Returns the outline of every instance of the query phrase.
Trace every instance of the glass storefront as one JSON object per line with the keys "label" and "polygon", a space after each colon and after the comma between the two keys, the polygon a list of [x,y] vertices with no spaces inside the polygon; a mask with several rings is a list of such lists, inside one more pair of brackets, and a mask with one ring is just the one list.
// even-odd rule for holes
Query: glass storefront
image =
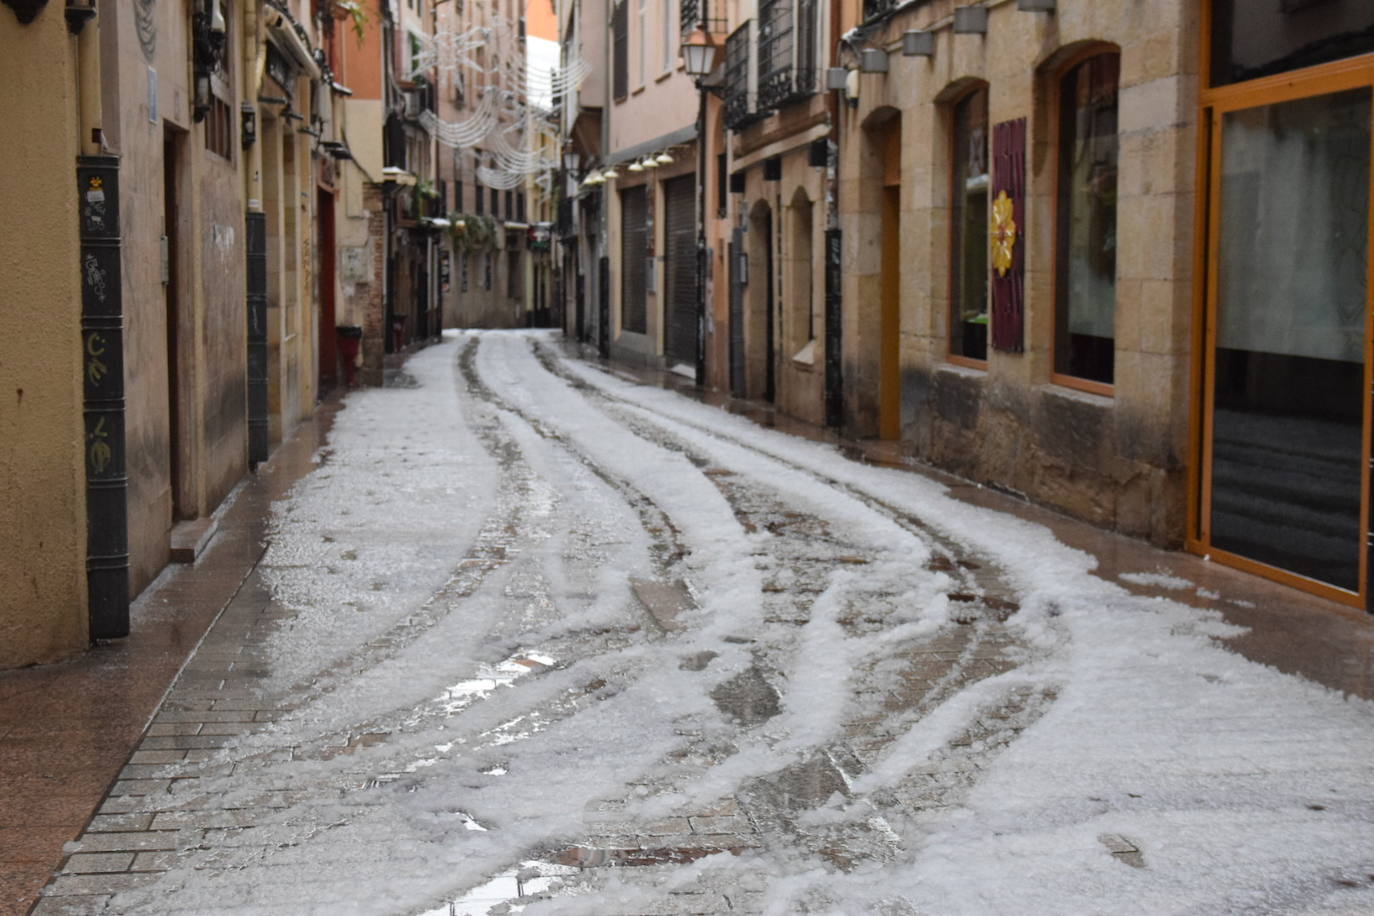
{"label": "glass storefront", "polygon": [[[1212,86],[1203,92],[1204,116],[1210,119],[1207,254],[1201,484],[1198,547],[1269,570],[1275,578],[1307,581],[1317,590],[1355,604],[1366,596],[1367,372],[1370,254],[1371,129],[1374,106],[1374,2],[1280,0],[1257,9],[1241,0],[1214,0],[1210,41]],[[1280,82],[1265,77],[1296,70]]]}

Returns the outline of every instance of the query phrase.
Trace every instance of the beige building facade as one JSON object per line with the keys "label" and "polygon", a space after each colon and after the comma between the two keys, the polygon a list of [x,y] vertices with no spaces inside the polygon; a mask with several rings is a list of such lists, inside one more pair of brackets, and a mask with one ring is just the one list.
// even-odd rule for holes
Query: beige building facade
{"label": "beige building facade", "polygon": [[25,205],[9,207],[0,233],[16,247],[4,280],[4,298],[26,317],[0,363],[14,406],[4,412],[6,487],[0,506],[9,524],[12,568],[0,606],[0,668],[52,661],[131,630],[130,603],[171,561],[193,559],[214,533],[214,513],[242,477],[313,410],[319,390],[319,307],[324,266],[319,239],[334,253],[321,202],[323,146],[345,132],[327,112],[331,101],[310,3],[205,0],[184,4],[112,1],[66,9],[54,3],[7,4],[0,14],[8,92],[0,107],[14,125],[28,125],[5,199]]}
{"label": "beige building facade", "polygon": [[[704,384],[856,438],[890,440],[896,452],[1155,544],[1185,548],[1356,607],[1369,603],[1370,298],[1369,127],[1374,71],[1374,7],[1347,0],[1251,5],[1236,0],[1123,2],[1074,0],[837,0],[825,3],[764,1],[683,7],[682,33],[700,23],[722,55],[702,86],[711,177],[705,178]],[[658,260],[666,243],[659,175],[626,175],[621,165],[644,151],[615,152],[654,134],[644,100],[662,117],[700,96],[646,85],[641,21],[658,22],[645,4],[611,5],[608,109],[604,232],[613,358],[669,367]],[[647,280],[633,276],[642,249]]]}
{"label": "beige building facade", "polygon": [[[12,325],[0,350],[0,478],[0,527],[4,528],[6,548],[0,561],[0,668],[53,660],[83,649],[88,640],[86,581],[86,518],[82,375],[80,258],[75,166],[83,126],[77,73],[78,45],[60,14],[49,13],[22,25],[8,8],[0,10],[0,81],[5,87],[0,108],[11,127],[11,164],[0,178],[0,195],[7,203],[0,216],[6,266],[0,273],[0,298]],[[81,54],[96,54],[96,49],[81,44]]]}

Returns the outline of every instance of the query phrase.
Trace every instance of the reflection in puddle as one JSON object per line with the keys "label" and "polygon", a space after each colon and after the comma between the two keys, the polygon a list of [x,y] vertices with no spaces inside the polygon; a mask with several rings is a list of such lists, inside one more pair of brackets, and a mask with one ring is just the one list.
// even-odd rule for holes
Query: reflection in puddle
{"label": "reflection in puddle", "polygon": [[451,716],[464,709],[477,700],[484,698],[500,687],[508,686],[523,675],[551,666],[555,660],[547,656],[532,653],[507,659],[494,666],[482,666],[476,678],[466,680],[447,688],[440,699],[444,713]]}
{"label": "reflection in puddle", "polygon": [[420,916],[486,916],[498,907],[501,913],[521,912],[525,907],[518,901],[549,892],[560,879],[577,874],[577,869],[535,860],[523,862],[519,867],[503,872],[487,882],[472,889],[462,896],[435,909],[423,912]]}

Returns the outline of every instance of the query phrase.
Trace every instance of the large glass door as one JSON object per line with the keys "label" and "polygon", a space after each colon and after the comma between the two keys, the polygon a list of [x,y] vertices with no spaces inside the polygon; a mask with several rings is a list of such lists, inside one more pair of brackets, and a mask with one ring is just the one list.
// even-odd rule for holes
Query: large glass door
{"label": "large glass door", "polygon": [[1368,448],[1371,127],[1374,99],[1370,73],[1348,72],[1334,80],[1328,76],[1288,80],[1261,91],[1241,93],[1212,106],[1205,328],[1200,536],[1203,548],[1278,579],[1299,579],[1315,590],[1355,604],[1366,594],[1365,548]]}

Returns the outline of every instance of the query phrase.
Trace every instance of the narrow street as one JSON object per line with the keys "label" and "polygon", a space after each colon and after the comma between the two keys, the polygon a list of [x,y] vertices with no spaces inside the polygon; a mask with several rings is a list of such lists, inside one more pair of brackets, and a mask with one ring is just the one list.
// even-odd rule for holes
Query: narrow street
{"label": "narrow street", "polygon": [[1244,658],[1224,645],[1242,629],[1183,600],[1194,585],[1152,568],[1127,572],[1137,591],[1093,573],[1094,557],[1064,545],[1041,525],[954,498],[932,477],[855,462],[831,445],[808,441],[574,359],[550,332],[455,332],[411,357],[390,387],[349,393],[313,470],[274,506],[266,553],[188,663],[117,782],[36,906],[34,913],[466,914],[915,913],[1353,913],[1374,911],[1374,704]]}

